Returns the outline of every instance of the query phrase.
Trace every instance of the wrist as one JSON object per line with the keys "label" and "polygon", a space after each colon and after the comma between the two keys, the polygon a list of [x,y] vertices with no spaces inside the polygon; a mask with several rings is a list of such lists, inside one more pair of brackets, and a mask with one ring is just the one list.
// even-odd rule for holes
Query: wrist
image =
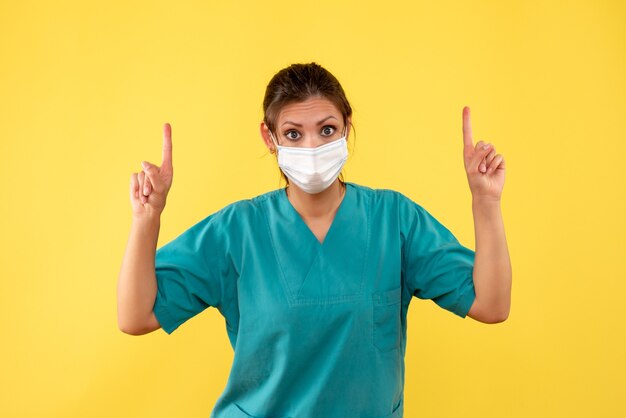
{"label": "wrist", "polygon": [[500,206],[501,202],[500,198],[489,197],[479,196],[473,196],[472,194],[472,204],[478,206]]}
{"label": "wrist", "polygon": [[145,213],[143,214],[133,214],[132,219],[132,224],[140,226],[160,226],[160,213]]}

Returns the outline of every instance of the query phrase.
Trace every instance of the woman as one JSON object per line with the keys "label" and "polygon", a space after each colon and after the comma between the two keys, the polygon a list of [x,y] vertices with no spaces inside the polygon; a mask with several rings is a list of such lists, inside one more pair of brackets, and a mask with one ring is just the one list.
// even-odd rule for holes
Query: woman
{"label": "woman", "polygon": [[118,284],[118,320],[121,331],[138,336],[161,328],[169,334],[190,318],[212,305],[225,317],[227,333],[235,353],[229,380],[210,417],[401,417],[403,413],[404,356],[406,346],[407,312],[412,296],[429,300],[463,318],[467,315],[484,323],[504,322],[509,312],[511,274],[499,205],[504,177],[504,161],[492,146],[484,149],[481,141],[473,147],[468,109],[464,109],[464,158],[472,195],[476,234],[476,252],[465,247],[425,209],[397,191],[371,188],[344,180],[340,174],[348,154],[346,141],[350,133],[352,110],[340,84],[333,75],[316,63],[294,64],[278,72],[266,88],[260,132],[266,146],[276,157],[287,186],[249,199],[237,201],[208,216],[156,251],[160,217],[172,182],[171,129],[167,123],[164,129],[163,163],[160,167],[144,162],[144,170],[131,176],[132,229]]}

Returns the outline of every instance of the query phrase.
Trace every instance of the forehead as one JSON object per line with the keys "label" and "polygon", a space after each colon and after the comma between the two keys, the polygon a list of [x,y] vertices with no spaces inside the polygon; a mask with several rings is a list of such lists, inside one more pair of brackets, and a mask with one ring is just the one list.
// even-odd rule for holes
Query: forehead
{"label": "forehead", "polygon": [[327,116],[332,115],[341,120],[341,113],[337,108],[334,103],[327,99],[322,97],[311,97],[304,101],[289,103],[282,108],[278,116],[278,125],[280,126],[283,122],[287,120],[298,123],[315,123],[319,120]]}

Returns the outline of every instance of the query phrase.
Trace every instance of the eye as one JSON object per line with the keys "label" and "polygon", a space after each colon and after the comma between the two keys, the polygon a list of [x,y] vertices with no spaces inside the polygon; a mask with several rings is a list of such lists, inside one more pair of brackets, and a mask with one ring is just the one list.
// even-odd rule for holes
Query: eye
{"label": "eye", "polygon": [[283,134],[291,141],[297,141],[298,139],[297,135],[296,137],[295,137],[290,134],[293,134],[298,135],[298,132],[295,130],[291,130],[287,131]]}
{"label": "eye", "polygon": [[327,125],[322,128],[322,132],[325,133],[325,136],[329,136],[333,134],[335,132],[336,128],[335,126],[331,125]]}

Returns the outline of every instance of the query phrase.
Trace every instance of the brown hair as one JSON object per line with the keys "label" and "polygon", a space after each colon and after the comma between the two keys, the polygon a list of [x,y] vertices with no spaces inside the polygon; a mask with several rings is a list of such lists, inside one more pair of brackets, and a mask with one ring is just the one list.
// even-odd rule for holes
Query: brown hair
{"label": "brown hair", "polygon": [[[338,80],[327,70],[315,62],[305,64],[297,63],[284,68],[274,75],[267,86],[263,102],[264,122],[271,131],[275,132],[278,115],[284,106],[291,103],[304,101],[311,97],[322,97],[332,102],[342,114],[344,125],[352,114],[352,109],[347,99],[344,91]],[[288,186],[289,180],[281,170],[281,175]],[[338,179],[343,185],[343,172]],[[355,127],[350,123],[353,129]]]}

